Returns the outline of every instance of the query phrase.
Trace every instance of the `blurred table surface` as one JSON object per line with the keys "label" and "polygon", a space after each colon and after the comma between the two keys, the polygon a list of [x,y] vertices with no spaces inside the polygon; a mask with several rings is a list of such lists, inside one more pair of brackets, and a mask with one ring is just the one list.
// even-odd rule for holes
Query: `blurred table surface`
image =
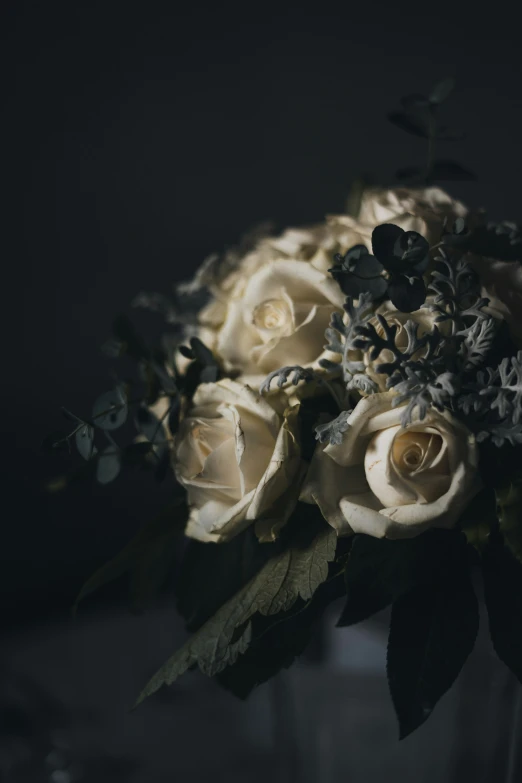
{"label": "blurred table surface", "polygon": [[13,631],[4,641],[0,688],[0,779],[9,783],[119,783],[171,783],[175,781],[271,781],[312,783],[400,781],[404,783],[514,783],[522,778],[513,745],[520,736],[517,714],[519,689],[506,670],[495,662],[488,644],[482,639],[454,687],[442,700],[427,723],[401,743],[386,682],[386,617],[348,629],[334,629],[334,613],[326,621],[324,660],[320,663],[304,659],[241,702],[195,671],[130,712],[130,707],[148,678],[185,639],[182,623],[172,608],[162,607],[136,618],[120,607],[109,609],[81,612],[77,619],[64,618]]}

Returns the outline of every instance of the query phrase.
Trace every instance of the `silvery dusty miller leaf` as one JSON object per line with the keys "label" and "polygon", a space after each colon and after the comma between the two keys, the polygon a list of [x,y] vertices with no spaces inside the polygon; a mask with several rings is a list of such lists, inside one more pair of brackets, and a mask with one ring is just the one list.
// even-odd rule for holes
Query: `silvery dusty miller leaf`
{"label": "silvery dusty miller leaf", "polygon": [[150,681],[139,697],[136,706],[159,689],[163,685],[169,685],[196,663],[203,674],[213,676],[235,662],[248,648],[251,638],[251,618],[257,612],[263,615],[269,615],[288,610],[299,597],[308,601],[319,585],[327,578],[328,564],[335,557],[336,535],[335,530],[325,527],[307,548],[299,549],[290,549],[271,559],[247,585],[221,607],[215,615],[197,631],[180,650],[175,653]]}

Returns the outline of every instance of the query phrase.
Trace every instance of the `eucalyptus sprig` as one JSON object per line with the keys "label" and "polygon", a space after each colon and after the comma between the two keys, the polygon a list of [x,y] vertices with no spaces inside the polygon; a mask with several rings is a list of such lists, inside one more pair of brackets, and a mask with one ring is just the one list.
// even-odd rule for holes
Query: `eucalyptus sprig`
{"label": "eucalyptus sprig", "polygon": [[427,140],[426,162],[424,167],[410,166],[399,169],[396,173],[397,178],[410,184],[430,184],[437,181],[462,181],[476,179],[475,175],[468,169],[451,159],[439,158],[435,157],[436,143],[442,141],[457,141],[464,138],[464,134],[453,130],[440,122],[440,108],[451,95],[455,87],[455,78],[448,78],[436,84],[428,95],[418,93],[408,94],[401,99],[402,108],[398,111],[393,111],[388,114],[388,120],[397,127],[409,134]]}

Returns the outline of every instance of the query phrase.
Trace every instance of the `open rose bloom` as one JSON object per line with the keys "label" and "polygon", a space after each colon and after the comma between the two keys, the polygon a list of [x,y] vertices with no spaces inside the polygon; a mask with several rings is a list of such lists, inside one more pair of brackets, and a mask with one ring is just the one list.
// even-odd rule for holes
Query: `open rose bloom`
{"label": "open rose bloom", "polygon": [[401,538],[414,536],[431,527],[452,528],[468,502],[481,487],[477,474],[478,452],[474,436],[449,414],[432,411],[421,421],[413,422],[404,428],[401,424],[402,407],[392,408],[394,393],[373,394],[360,401],[347,420],[347,429],[340,444],[317,447],[302,492],[301,499],[318,505],[327,521],[342,535],[361,533],[377,537]]}
{"label": "open rose bloom", "polygon": [[190,415],[183,421],[177,440],[175,467],[178,479],[186,489],[191,510],[186,532],[187,536],[208,542],[222,542],[236,535],[255,520],[258,537],[262,540],[272,540],[293,509],[296,482],[299,476],[300,456],[296,435],[296,410],[289,408],[279,413],[265,400],[245,386],[226,379],[214,384],[201,384],[195,394]]}
{"label": "open rose bloom", "polygon": [[403,737],[423,722],[457,675],[474,645],[478,626],[478,607],[470,571],[481,562],[493,640],[500,656],[522,681],[520,611],[522,584],[522,358],[521,264],[516,257],[522,238],[513,224],[486,224],[439,188],[367,189],[356,215],[331,215],[321,224],[259,239],[247,252],[234,251],[208,261],[180,293],[195,303],[176,346],[149,353],[134,341],[147,391],[133,417],[139,433],[126,449],[111,435],[94,450],[94,427],[118,429],[134,402],[122,387],[97,401],[92,420],[78,420],[73,436],[83,458],[97,460],[98,480],[108,484],[128,458],[172,480],[176,518],[138,538],[125,557],[142,582],[158,559],[158,582],[176,530],[195,540],[182,555],[179,604],[194,634],[151,680],[139,700],[196,666],[242,697],[301,653],[320,613],[336,598],[346,597],[340,625],[352,625],[393,603],[387,671]]}

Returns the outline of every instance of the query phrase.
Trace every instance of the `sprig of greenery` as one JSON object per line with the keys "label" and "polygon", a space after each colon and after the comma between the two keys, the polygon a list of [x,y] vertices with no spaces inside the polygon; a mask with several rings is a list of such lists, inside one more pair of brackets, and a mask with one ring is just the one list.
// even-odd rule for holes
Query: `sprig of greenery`
{"label": "sprig of greenery", "polygon": [[[363,292],[356,303],[351,297],[347,297],[343,306],[345,317],[337,311],[333,313],[329,328],[324,332],[327,341],[326,349],[341,356],[341,372],[343,381],[348,391],[356,389],[368,394],[375,392],[377,388],[375,382],[366,375],[364,362],[355,357],[360,353],[354,344],[361,330],[373,315],[372,299],[370,294]],[[319,362],[323,368],[335,373],[339,373],[339,364],[324,359]]]}
{"label": "sprig of greenery", "polygon": [[440,106],[448,99],[455,87],[455,79],[449,78],[436,84],[428,95],[417,93],[406,95],[401,99],[402,109],[388,113],[388,120],[402,131],[427,141],[426,162],[424,167],[414,166],[403,167],[396,172],[397,178],[410,184],[430,184],[437,181],[463,181],[476,179],[475,175],[468,169],[451,159],[438,159],[435,155],[436,143],[443,141],[455,141],[463,138],[463,134],[455,131],[439,122]]}

